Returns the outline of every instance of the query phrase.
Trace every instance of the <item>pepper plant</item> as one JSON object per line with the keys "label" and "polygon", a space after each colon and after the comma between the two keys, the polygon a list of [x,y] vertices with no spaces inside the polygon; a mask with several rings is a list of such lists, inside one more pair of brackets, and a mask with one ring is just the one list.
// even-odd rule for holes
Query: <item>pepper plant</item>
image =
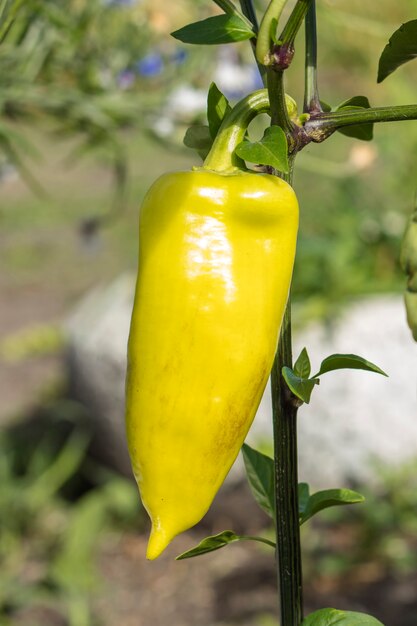
{"label": "pepper plant", "polygon": [[[324,359],[314,375],[306,348],[293,363],[291,340],[291,303],[288,295],[297,207],[291,188],[297,154],[309,144],[324,142],[336,132],[361,140],[372,140],[374,123],[417,119],[417,104],[372,108],[366,96],[354,95],[334,109],[321,100],[318,89],[316,0],[296,0],[284,25],[281,19],[288,0],[271,0],[262,16],[258,15],[251,0],[213,0],[223,12],[179,29],[172,36],[187,44],[213,45],[249,41],[265,86],[232,106],[213,83],[208,94],[207,126],[193,126],[187,132],[184,142],[204,159],[204,165],[191,172],[164,176],[153,184],[141,212],[139,276],[129,344],[129,362],[127,386],[127,430],[132,463],[142,496],[153,523],[147,558],[156,558],[175,535],[196,523],[203,516],[244,440],[270,372],[271,376],[274,436],[274,459],[244,444],[242,450],[250,486],[259,505],[274,520],[276,539],[240,536],[230,529],[206,539],[177,558],[184,559],[208,553],[240,540],[255,540],[271,545],[276,551],[281,626],[376,626],[382,622],[366,614],[326,607],[308,616],[303,615],[300,526],[326,507],[363,502],[363,496],[348,489],[331,489],[311,494],[308,484],[297,482],[297,411],[307,403],[323,375],[338,369],[351,368],[386,375],[378,366],[355,354],[333,354]],[[377,81],[381,82],[404,63],[417,56],[417,20],[412,20],[395,32],[380,57]],[[408,227],[401,261],[409,277],[406,299],[408,321],[415,338],[417,325],[417,237],[415,214]],[[285,91],[285,78],[296,52],[296,36],[305,24],[305,84],[302,111]],[[250,142],[247,136],[248,123],[258,114],[268,112],[272,123],[258,142]],[[234,346],[243,363],[237,376],[230,351]],[[230,340],[235,325],[243,330],[241,340]],[[197,444],[193,459],[188,458],[190,443]],[[256,338],[260,328],[262,340],[251,343],[250,330]],[[253,297],[245,299],[244,288],[251,287]],[[257,308],[264,292],[268,305]],[[275,351],[279,328],[280,338],[274,361],[270,353]],[[167,298],[162,290],[173,281]],[[178,205],[174,213],[170,209],[174,197]],[[224,286],[229,279],[233,284],[229,290]],[[207,347],[207,359],[200,357]],[[240,393],[232,386],[240,384]]]}

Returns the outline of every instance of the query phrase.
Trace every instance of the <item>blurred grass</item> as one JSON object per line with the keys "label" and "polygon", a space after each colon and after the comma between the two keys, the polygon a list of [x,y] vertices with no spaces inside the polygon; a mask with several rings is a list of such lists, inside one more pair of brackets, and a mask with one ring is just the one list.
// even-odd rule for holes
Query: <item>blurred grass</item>
{"label": "blurred grass", "polygon": [[90,594],[100,586],[100,579],[95,562],[97,550],[109,531],[119,532],[129,524],[139,527],[141,518],[136,486],[130,481],[94,465],[87,453],[90,439],[88,424],[79,407],[72,403],[67,407],[62,400],[43,411],[35,425],[19,427],[2,434],[0,438],[0,558],[0,623],[5,626],[11,624],[26,611],[32,612],[37,607],[48,608],[55,617],[60,616],[68,626],[90,626],[93,622],[90,606]]}
{"label": "blurred grass", "polygon": [[[74,290],[78,293],[99,280],[110,279],[128,267],[135,269],[137,252],[137,224],[139,203],[150,183],[151,179],[172,166],[172,155],[163,153],[159,146],[144,135],[135,136],[134,141],[122,137],[130,156],[131,166],[125,213],[112,213],[112,191],[109,173],[105,163],[101,167],[91,160],[86,160],[71,169],[64,164],[67,151],[63,145],[56,146],[43,136],[31,131],[32,140],[42,144],[43,162],[33,167],[34,174],[47,190],[45,196],[37,197],[18,180],[6,181],[2,187],[3,199],[0,210],[1,244],[0,256],[1,270],[1,280],[20,285],[29,283],[32,287],[38,284],[48,285],[50,290]],[[109,224],[91,233],[85,230],[85,224],[92,219],[109,217]],[[176,156],[176,166],[188,167],[192,161],[182,153]]]}

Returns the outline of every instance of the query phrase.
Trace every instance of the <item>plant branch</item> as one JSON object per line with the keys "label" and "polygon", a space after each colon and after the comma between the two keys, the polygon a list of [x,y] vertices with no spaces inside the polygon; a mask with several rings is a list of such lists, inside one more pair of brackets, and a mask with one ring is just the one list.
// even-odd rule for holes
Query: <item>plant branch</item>
{"label": "plant branch", "polygon": [[240,538],[240,540],[248,540],[260,542],[265,544],[271,547],[276,548],[276,543],[265,538],[256,536],[248,536],[242,535],[238,538]]}
{"label": "plant branch", "polygon": [[364,109],[342,109],[338,111],[326,113],[321,113],[311,117],[304,125],[304,132],[310,141],[321,142],[326,139],[337,130],[344,127],[363,124],[376,123],[395,121],[404,121],[417,119],[417,104],[408,105],[384,107]]}
{"label": "plant branch", "polygon": [[[287,22],[277,43],[269,44],[269,51],[265,53],[266,45],[266,39],[262,40],[261,36],[263,29],[263,21],[261,25],[257,46],[257,57],[260,61],[262,57],[265,59],[264,63],[278,71],[287,69],[291,64],[294,54],[294,41],[308,10],[312,0],[298,0]],[[266,18],[269,8],[268,9],[264,19]],[[280,3],[284,5],[285,1]],[[270,29],[273,27],[271,23]],[[276,23],[274,27],[276,30]]]}
{"label": "plant branch", "polygon": [[253,5],[252,0],[240,0],[240,4],[241,8],[243,14],[248,18],[252,25],[255,33],[257,33],[259,29],[258,21]]}
{"label": "plant branch", "polygon": [[270,106],[271,121],[271,125],[278,125],[283,129],[289,142],[289,147],[291,148],[292,135],[294,126],[289,117],[286,102],[284,86],[284,72],[268,68],[267,76],[268,78],[268,90]]}
{"label": "plant branch", "polygon": [[304,112],[313,113],[322,112],[319,95],[317,81],[317,35],[316,12],[316,1],[312,0],[306,15],[305,28],[305,84],[304,107]]}
{"label": "plant branch", "polygon": [[280,37],[281,46],[289,47],[293,47],[296,36],[303,22],[309,8],[313,0],[298,0],[284,28]]}
{"label": "plant branch", "polygon": [[[282,376],[282,367],[292,367],[291,322],[291,304],[289,299],[282,326],[278,350],[271,374],[271,382],[274,434],[274,457],[275,479],[277,559],[278,581],[280,593],[280,624],[287,626],[299,626],[303,618],[302,570],[298,502],[298,465],[297,442],[297,406],[291,400],[292,396]],[[287,178],[289,183],[292,178],[292,171]]]}
{"label": "plant branch", "polygon": [[274,65],[273,45],[275,41],[277,26],[280,17],[287,0],[271,0],[263,16],[259,30],[256,47],[256,57],[258,62],[265,66]]}
{"label": "plant branch", "polygon": [[213,0],[226,14],[231,15],[235,15],[239,17],[243,21],[253,30],[253,25],[249,19],[244,14],[240,12],[231,0]]}
{"label": "plant branch", "polygon": [[260,113],[264,113],[269,111],[269,101],[268,94],[266,89],[261,89],[250,94],[237,103],[230,112],[224,119],[213,143],[209,153],[205,159],[203,167],[214,171],[230,173],[240,168],[240,160],[235,154],[235,149],[238,144],[243,141],[250,121]]}
{"label": "plant branch", "polygon": [[[302,573],[298,497],[297,413],[297,405],[291,401],[292,396],[282,376],[282,367],[292,367],[291,324],[291,305],[289,297],[282,325],[279,344],[271,374],[272,409],[273,415],[274,445],[275,526],[277,550],[277,573],[280,601],[280,625],[285,626],[300,626],[303,615],[302,602]],[[286,134],[289,144],[289,173],[280,175],[291,185],[295,153],[292,155],[294,126],[289,118],[285,102],[284,79],[284,71],[269,67],[267,75],[270,106],[271,124],[280,126]]]}
{"label": "plant branch", "polygon": [[[257,17],[251,0],[240,0],[240,4],[242,12],[246,18],[248,18],[250,22],[255,33],[259,33],[259,27]],[[265,88],[267,83],[266,72],[266,68],[262,64],[258,62],[256,55],[256,50],[257,38],[252,38],[250,41],[251,43],[253,54]]]}

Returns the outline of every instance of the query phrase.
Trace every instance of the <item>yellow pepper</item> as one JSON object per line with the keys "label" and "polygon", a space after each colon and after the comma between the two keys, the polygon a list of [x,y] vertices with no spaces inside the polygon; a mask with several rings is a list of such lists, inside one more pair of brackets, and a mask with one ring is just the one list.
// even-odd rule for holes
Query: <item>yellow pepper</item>
{"label": "yellow pepper", "polygon": [[293,189],[284,181],[271,175],[245,172],[235,168],[218,172],[203,168],[193,171],[165,174],[154,183],[143,202],[140,215],[139,269],[129,342],[126,415],[128,444],[134,473],[144,505],[153,521],[147,553],[147,559],[156,559],[176,535],[194,525],[204,516],[236,457],[255,415],[272,366],[292,274],[298,224],[298,205]]}

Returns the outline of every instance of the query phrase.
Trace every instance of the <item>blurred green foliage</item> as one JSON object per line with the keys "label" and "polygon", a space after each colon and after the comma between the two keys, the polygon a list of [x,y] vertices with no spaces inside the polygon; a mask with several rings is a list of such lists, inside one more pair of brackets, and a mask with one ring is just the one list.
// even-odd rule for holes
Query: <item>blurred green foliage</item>
{"label": "blurred green foliage", "polygon": [[91,595],[101,584],[95,561],[97,550],[109,530],[116,532],[128,526],[140,526],[141,518],[136,488],[134,483],[96,465],[87,454],[90,438],[89,431],[76,405],[62,400],[44,412],[40,421],[2,433],[0,439],[0,563],[0,623],[4,626],[18,622],[38,626],[35,615],[37,609],[47,610],[70,626],[89,626],[94,623],[91,611]]}
{"label": "blurred green foliage", "polygon": [[[149,19],[152,15],[144,4],[97,0],[41,0],[4,0],[0,5],[0,149],[10,161],[19,167],[20,172],[34,189],[40,191],[25,159],[26,155],[39,156],[39,151],[28,141],[27,130],[21,130],[19,123],[34,124],[47,121],[57,137],[69,136],[82,138],[82,143],[75,148],[72,158],[77,159],[89,150],[104,149],[113,161],[118,193],[122,192],[126,176],[126,155],[117,133],[124,128],[140,127],[145,130],[149,127],[144,120],[144,116],[153,114],[173,85],[184,76],[192,76],[192,64],[184,57],[184,63],[164,63],[160,56],[161,70],[141,67],[140,63],[155,44],[158,34]],[[174,59],[178,49],[174,42],[164,50],[165,57]]]}
{"label": "blurred green foliage", "polygon": [[305,528],[304,541],[306,548],[305,571],[307,577],[327,577],[350,575],[354,581],[355,573],[371,567],[377,581],[389,577],[406,577],[417,572],[417,462],[413,461],[388,469],[382,466],[378,467],[380,482],[377,487],[360,487],[366,498],[364,506],[351,508],[342,512],[335,509],[322,514],[321,521],[316,521]]}

